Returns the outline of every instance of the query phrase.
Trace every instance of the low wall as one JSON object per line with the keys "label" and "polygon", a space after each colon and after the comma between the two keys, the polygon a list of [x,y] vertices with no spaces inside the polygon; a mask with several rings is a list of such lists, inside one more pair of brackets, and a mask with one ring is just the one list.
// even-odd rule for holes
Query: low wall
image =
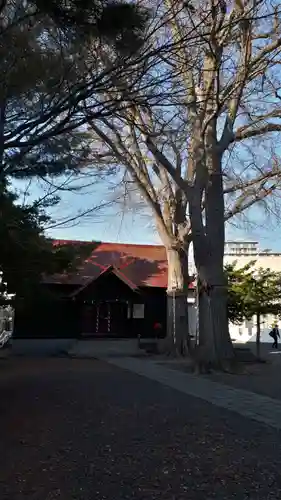
{"label": "low wall", "polygon": [[71,339],[11,339],[11,348],[12,354],[16,355],[37,356],[50,356],[59,354],[67,351],[72,348],[76,341],[77,340]]}

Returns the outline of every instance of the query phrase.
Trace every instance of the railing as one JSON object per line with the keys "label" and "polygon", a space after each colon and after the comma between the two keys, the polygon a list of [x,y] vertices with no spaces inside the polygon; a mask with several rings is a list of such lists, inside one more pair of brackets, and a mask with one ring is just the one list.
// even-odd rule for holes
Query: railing
{"label": "railing", "polygon": [[12,332],[10,331],[4,331],[0,336],[0,349],[4,347],[4,345],[8,342],[12,335]]}
{"label": "railing", "polygon": [[3,305],[1,306],[0,307],[0,349],[4,347],[4,346],[9,340],[12,336],[13,332],[14,316],[14,309],[9,305]]}

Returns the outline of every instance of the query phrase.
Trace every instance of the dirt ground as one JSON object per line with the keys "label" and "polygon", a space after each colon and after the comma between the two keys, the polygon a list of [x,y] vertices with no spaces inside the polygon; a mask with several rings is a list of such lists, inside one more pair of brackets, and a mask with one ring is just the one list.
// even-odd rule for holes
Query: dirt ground
{"label": "dirt ground", "polygon": [[281,498],[281,474],[280,433],[271,428],[177,391],[145,378],[96,360],[52,359],[14,359],[0,361],[0,445],[1,449],[0,500],[124,500],[128,499],[149,500],[205,500],[216,499],[263,500]]}

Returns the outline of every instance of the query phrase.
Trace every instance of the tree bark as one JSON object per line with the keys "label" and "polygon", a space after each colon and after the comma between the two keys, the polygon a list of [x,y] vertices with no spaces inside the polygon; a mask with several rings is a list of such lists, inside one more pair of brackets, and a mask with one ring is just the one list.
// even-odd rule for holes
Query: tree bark
{"label": "tree bark", "polygon": [[188,295],[189,278],[188,273],[188,260],[187,256],[188,248],[184,250],[173,248],[167,248],[168,274],[167,301],[167,338],[166,347],[167,353],[174,355],[185,355],[189,348],[190,344],[188,315],[188,305],[187,301]]}
{"label": "tree bark", "polygon": [[[233,348],[229,333],[227,311],[227,289],[225,277],[218,273],[214,273],[214,267],[212,270],[213,277],[208,274],[209,269],[204,269],[199,269],[199,347],[202,353],[202,357],[210,367],[223,368],[226,362],[231,361],[234,356]],[[206,283],[206,275],[210,277]]]}
{"label": "tree bark", "polygon": [[[227,313],[227,284],[225,276],[223,263],[225,238],[224,202],[221,157],[219,153],[215,154],[215,147],[213,144],[211,153],[207,151],[204,160],[205,164],[196,168],[203,177],[198,181],[198,188],[194,190],[194,195],[190,205],[190,214],[195,262],[197,270],[199,283],[199,338],[200,360],[211,367],[222,368],[234,358],[234,352],[229,333]],[[205,219],[203,222],[200,190],[205,192]]]}

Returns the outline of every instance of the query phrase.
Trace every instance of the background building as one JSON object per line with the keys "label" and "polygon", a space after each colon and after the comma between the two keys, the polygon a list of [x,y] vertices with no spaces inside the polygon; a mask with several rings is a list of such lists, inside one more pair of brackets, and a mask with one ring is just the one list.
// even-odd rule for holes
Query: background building
{"label": "background building", "polygon": [[[237,267],[242,267],[251,262],[254,262],[254,267],[259,268],[271,269],[272,271],[281,272],[281,253],[272,252],[270,249],[263,250],[259,248],[257,241],[227,241],[225,245],[225,256],[224,260],[226,264],[236,262]],[[254,316],[251,321],[245,321],[240,325],[230,324],[230,333],[231,337],[234,341],[243,343],[251,341],[255,341],[256,335],[256,320]],[[271,342],[271,338],[268,335],[274,323],[279,323],[279,319],[274,316],[268,315],[262,318],[261,342]]]}
{"label": "background building", "polygon": [[248,255],[254,256],[258,254],[258,242],[242,241],[227,241],[225,244],[225,256],[250,256]]}
{"label": "background building", "polygon": [[[261,268],[270,269],[277,272],[281,272],[281,253],[272,252],[270,249],[261,250],[257,241],[242,240],[238,241],[231,240],[225,242],[225,249],[224,260],[225,264],[236,263],[237,267],[242,267],[251,262],[257,269]],[[246,320],[240,324],[236,324],[230,323],[229,327],[231,339],[235,342],[239,343],[256,342],[256,318],[254,317],[250,320]],[[272,342],[269,333],[275,323],[279,325],[281,335],[281,321],[276,317],[272,315],[262,316],[261,342]],[[192,306],[190,309],[190,315],[189,319],[190,325],[190,331],[193,333],[198,327],[198,316],[195,298],[193,298]],[[189,273],[196,275],[196,270],[193,257],[192,247],[189,258]]]}

